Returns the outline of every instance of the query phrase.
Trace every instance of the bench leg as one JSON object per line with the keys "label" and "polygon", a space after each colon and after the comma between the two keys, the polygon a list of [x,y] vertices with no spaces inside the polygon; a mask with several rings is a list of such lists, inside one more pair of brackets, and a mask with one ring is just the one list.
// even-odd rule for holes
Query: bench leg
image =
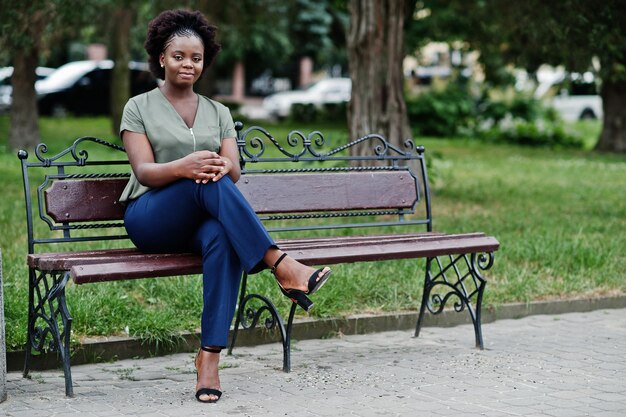
{"label": "bench leg", "polygon": [[23,378],[28,378],[29,377],[31,353],[31,347],[34,343],[35,316],[34,301],[34,296],[35,292],[34,285],[36,281],[35,272],[32,268],[29,268],[29,291],[28,312],[27,335],[27,339],[25,351],[25,358],[23,370]]}
{"label": "bench leg", "polygon": [[430,265],[433,258],[427,258],[426,263],[426,267],[425,280],[424,284],[421,304],[415,331],[414,337],[418,337],[422,326],[428,301],[432,286],[432,281],[429,273],[430,269]]}
{"label": "bench leg", "polygon": [[284,354],[283,361],[283,372],[290,372],[291,368],[290,353],[292,330],[293,321],[295,316],[296,311],[298,306],[296,302],[293,302],[291,306],[286,331],[286,342],[283,347]]}
{"label": "bench leg", "polygon": [[244,271],[242,278],[241,284],[240,295],[237,310],[235,316],[235,322],[232,336],[230,345],[228,349],[228,355],[232,355],[232,351],[234,348],[240,324],[242,320],[242,311],[241,307],[244,303],[245,293],[246,295],[247,279],[248,275]]}
{"label": "bench leg", "polygon": [[454,310],[460,312],[467,308],[474,326],[476,347],[480,349],[484,348],[481,325],[481,310],[483,295],[486,283],[481,272],[489,269],[493,265],[494,255],[490,253],[477,253],[427,258],[426,264],[425,279],[422,300],[414,337],[418,337],[422,326],[426,309],[432,314],[437,314],[441,313],[450,297],[454,297],[458,300],[454,304]]}
{"label": "bench leg", "polygon": [[72,318],[67,307],[65,296],[65,287],[69,277],[69,272],[57,271],[48,272],[44,271],[37,271],[30,269],[29,274],[29,309],[27,342],[23,377],[28,377],[30,362],[33,352],[42,353],[49,351],[58,353],[62,362],[65,379],[65,386],[66,396],[73,397],[73,387],[71,374],[70,353],[70,339]]}
{"label": "bench leg", "polygon": [[241,287],[239,304],[237,309],[233,336],[227,353],[231,355],[234,348],[239,327],[243,329],[254,329],[264,316],[263,325],[268,330],[277,328],[280,334],[283,347],[283,369],[286,373],[290,371],[290,346],[291,326],[293,319],[296,303],[292,306],[289,318],[289,324],[287,329],[285,326],[283,320],[275,306],[267,297],[257,294],[246,294],[247,279],[247,275],[244,274]]}

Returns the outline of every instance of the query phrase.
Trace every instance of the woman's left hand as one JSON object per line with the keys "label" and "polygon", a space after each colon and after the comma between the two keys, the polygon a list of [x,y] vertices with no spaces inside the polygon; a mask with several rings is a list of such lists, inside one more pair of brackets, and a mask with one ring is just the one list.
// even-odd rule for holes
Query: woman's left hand
{"label": "woman's left hand", "polygon": [[197,179],[195,183],[201,183],[206,184],[209,182],[215,182],[227,175],[236,183],[239,180],[241,173],[239,162],[239,153],[235,137],[228,137],[221,140],[221,147],[219,153],[219,160],[222,164],[219,170],[213,172],[214,176],[211,178],[201,179]]}
{"label": "woman's left hand", "polygon": [[197,179],[195,183],[201,183],[206,184],[210,181],[215,182],[219,180],[230,172],[233,166],[232,162],[228,157],[221,156],[220,159],[225,164],[221,166],[221,170],[216,173],[213,178],[209,179]]}

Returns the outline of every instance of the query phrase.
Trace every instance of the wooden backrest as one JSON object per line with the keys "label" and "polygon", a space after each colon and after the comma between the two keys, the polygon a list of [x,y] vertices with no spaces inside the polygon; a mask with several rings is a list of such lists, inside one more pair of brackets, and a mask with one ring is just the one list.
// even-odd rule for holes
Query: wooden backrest
{"label": "wooden backrest", "polygon": [[[289,133],[285,147],[261,127],[253,127],[243,131],[242,124],[237,124],[237,139],[243,176],[236,184],[271,231],[407,225],[423,225],[422,231],[430,231],[432,226],[424,150],[407,142],[405,151],[401,151],[377,135],[371,135],[322,153],[324,139],[320,132],[313,132],[307,136],[297,131]],[[24,181],[30,254],[36,244],[118,239],[127,238],[123,225],[124,206],[118,201],[129,177],[130,168],[123,148],[95,138],[80,138],[70,147],[51,157],[46,157],[47,147],[41,143],[35,150],[37,161],[27,161],[28,153],[20,151]],[[90,160],[88,152],[78,149],[88,145],[119,150],[116,160]],[[350,156],[351,147],[369,143],[373,146],[372,157]],[[62,237],[55,233],[38,238],[41,229],[33,221],[38,216],[52,232],[61,231]],[[105,154],[111,157],[111,152],[96,148],[95,155]]]}
{"label": "wooden backrest", "polygon": [[46,212],[56,223],[116,220],[123,219],[125,207],[118,201],[128,180],[116,178],[117,179],[87,179],[57,180],[53,182],[51,186],[44,191]]}
{"label": "wooden backrest", "polygon": [[[281,213],[293,213],[356,210],[399,209],[410,209],[417,201],[416,182],[407,172],[357,172],[351,173],[298,174],[244,175],[237,185],[258,214]],[[46,213],[56,222],[86,222],[124,219],[124,207],[118,200],[127,182],[125,179],[73,179],[54,181],[50,187],[45,190]]]}

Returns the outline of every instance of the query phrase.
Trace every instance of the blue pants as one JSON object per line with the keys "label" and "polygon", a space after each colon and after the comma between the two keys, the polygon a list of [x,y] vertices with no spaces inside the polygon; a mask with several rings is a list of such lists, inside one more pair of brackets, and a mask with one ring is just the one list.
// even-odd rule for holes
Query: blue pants
{"label": "blue pants", "polygon": [[254,211],[230,178],[226,176],[218,181],[205,184],[197,184],[192,180],[180,180],[161,188],[153,189],[128,203],[125,214],[125,226],[132,242],[142,251],[148,253],[183,252],[194,252],[202,255],[203,271],[203,310],[201,322],[202,346],[226,346],[231,322],[234,314],[242,272],[255,273],[267,267],[262,259],[268,249],[276,246]]}

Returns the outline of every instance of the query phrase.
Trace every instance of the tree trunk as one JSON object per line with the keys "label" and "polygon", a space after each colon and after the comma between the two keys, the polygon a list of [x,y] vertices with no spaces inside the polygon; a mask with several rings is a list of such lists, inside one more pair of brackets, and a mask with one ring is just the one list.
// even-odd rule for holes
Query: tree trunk
{"label": "tree trunk", "polygon": [[314,67],[312,58],[308,56],[301,56],[299,62],[299,74],[298,87],[305,87],[311,84],[312,80],[313,68]]}
{"label": "tree trunk", "polygon": [[603,128],[598,142],[595,149],[601,151],[620,153],[626,153],[626,81],[604,81],[602,87],[601,94],[603,102]]}
{"label": "tree trunk", "polygon": [[134,18],[134,11],[128,6],[123,5],[113,13],[113,26],[111,35],[112,55],[114,66],[111,76],[111,89],[110,93],[111,101],[111,107],[112,131],[117,137],[121,120],[123,109],[131,94],[131,87],[130,82],[131,76],[129,67],[130,55],[130,33]]}
{"label": "tree trunk", "polygon": [[33,45],[29,48],[15,50],[13,62],[14,69],[12,77],[12,103],[10,111],[10,121],[9,144],[12,149],[22,149],[33,148],[40,140],[38,120],[37,98],[34,86],[36,79],[36,74],[35,70],[37,65],[39,52],[36,46]]}
{"label": "tree trunk", "polygon": [[238,60],[235,64],[232,75],[232,90],[231,95],[234,102],[242,103],[244,99],[245,95],[245,66],[242,60]]}
{"label": "tree trunk", "polygon": [[[348,120],[350,139],[354,140],[371,133],[381,134],[388,139],[390,143],[402,148],[404,140],[411,136],[403,93],[403,80],[402,63],[404,56],[404,37],[405,0],[349,0],[350,26],[348,31],[347,42],[352,90],[351,100],[348,106]],[[351,148],[352,156],[374,155],[373,143],[366,142]]]}

